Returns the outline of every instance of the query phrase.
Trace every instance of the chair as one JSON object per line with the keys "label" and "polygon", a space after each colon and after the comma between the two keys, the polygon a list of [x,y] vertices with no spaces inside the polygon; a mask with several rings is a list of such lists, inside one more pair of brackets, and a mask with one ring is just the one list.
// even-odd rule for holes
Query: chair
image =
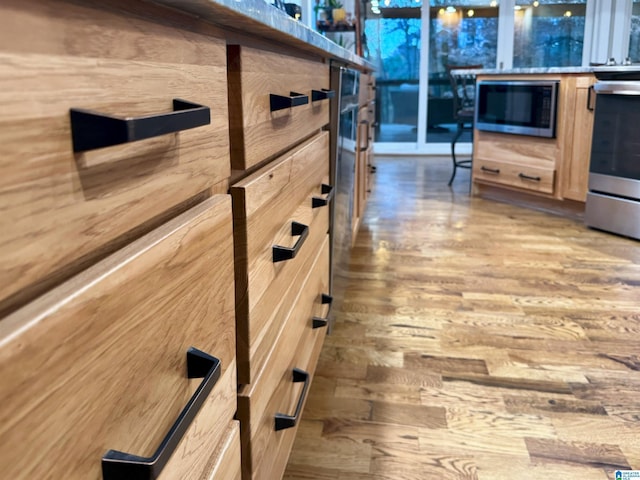
{"label": "chair", "polygon": [[469,130],[473,133],[473,126],[475,111],[475,74],[471,73],[455,73],[451,70],[468,70],[481,69],[483,65],[450,65],[446,66],[453,94],[453,116],[457,126],[456,131],[451,141],[451,153],[453,164],[453,171],[450,179],[447,185],[451,186],[456,174],[458,168],[463,168],[470,169],[472,166],[472,159],[458,160],[455,153],[455,146],[465,129]]}

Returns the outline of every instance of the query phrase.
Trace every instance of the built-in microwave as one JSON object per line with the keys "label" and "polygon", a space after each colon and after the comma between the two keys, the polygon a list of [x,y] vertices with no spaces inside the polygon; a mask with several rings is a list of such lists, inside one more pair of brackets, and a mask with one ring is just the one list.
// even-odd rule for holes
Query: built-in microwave
{"label": "built-in microwave", "polygon": [[483,80],[476,83],[475,127],[479,130],[554,138],[556,133],[556,110],[559,81],[532,81],[520,80],[516,81]]}

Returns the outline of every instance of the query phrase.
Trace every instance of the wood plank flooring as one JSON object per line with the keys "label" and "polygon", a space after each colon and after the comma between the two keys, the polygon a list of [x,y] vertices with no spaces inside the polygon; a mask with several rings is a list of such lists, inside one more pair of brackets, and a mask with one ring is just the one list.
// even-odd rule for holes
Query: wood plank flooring
{"label": "wood plank flooring", "polygon": [[284,479],[384,480],[445,479],[470,480],[541,479],[613,480],[615,469],[640,469],[640,242],[585,228],[581,223],[540,212],[468,196],[468,171],[460,171],[451,190],[447,186],[451,160],[378,159],[374,187],[353,252],[347,295],[332,334],[327,337]]}

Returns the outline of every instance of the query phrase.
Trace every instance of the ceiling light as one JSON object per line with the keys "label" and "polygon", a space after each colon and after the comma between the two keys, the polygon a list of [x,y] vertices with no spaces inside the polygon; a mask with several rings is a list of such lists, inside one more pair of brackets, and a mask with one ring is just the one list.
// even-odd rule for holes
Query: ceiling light
{"label": "ceiling light", "polygon": [[490,2],[490,6],[492,7],[496,7],[498,6],[498,2],[497,0],[493,0]]}
{"label": "ceiling light", "polygon": [[566,17],[570,17],[572,16],[572,12],[568,10],[569,11],[565,11],[564,16]]}
{"label": "ceiling light", "polygon": [[540,1],[536,0],[533,3],[533,7],[537,7],[539,6],[539,2]]}
{"label": "ceiling light", "polygon": [[518,5],[515,5],[514,7],[514,11],[515,10],[517,11],[522,9],[522,6]]}
{"label": "ceiling light", "polygon": [[467,11],[467,16],[469,17],[473,17],[475,13],[473,9],[471,9]]}
{"label": "ceiling light", "polygon": [[439,15],[443,15],[445,14],[445,10],[444,8],[440,8],[438,12]]}
{"label": "ceiling light", "polygon": [[455,7],[451,6],[447,6],[449,7],[446,7],[446,13],[452,14],[450,13],[455,13],[456,11]]}

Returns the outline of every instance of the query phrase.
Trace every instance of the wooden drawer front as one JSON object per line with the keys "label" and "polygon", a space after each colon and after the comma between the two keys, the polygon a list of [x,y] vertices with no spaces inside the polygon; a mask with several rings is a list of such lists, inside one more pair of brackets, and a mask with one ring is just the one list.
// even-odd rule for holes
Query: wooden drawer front
{"label": "wooden drawer front", "polygon": [[523,166],[500,162],[496,162],[485,160],[474,159],[473,169],[475,179],[497,183],[534,191],[552,194],[554,190],[554,170],[550,169],[530,166]]}
{"label": "wooden drawer front", "polygon": [[[230,124],[231,128],[231,161],[233,169],[245,170],[262,161],[283,151],[300,140],[310,135],[329,122],[329,99],[312,101],[312,90],[329,89],[329,66],[322,63],[242,46],[233,45],[228,47]],[[271,95],[289,97],[292,91],[308,97],[308,103],[271,112]]]}
{"label": "wooden drawer front", "polygon": [[[198,432],[192,428],[185,436],[180,446],[167,465],[162,471],[161,480],[187,479],[192,480],[240,480],[242,476],[240,453],[240,423],[236,420],[230,420],[217,444],[211,444],[211,439],[217,438],[205,430]],[[199,456],[196,461],[197,468],[191,467],[194,452],[188,450],[189,442],[199,438],[210,444],[207,455]],[[205,406],[199,415],[203,415]],[[179,449],[184,445],[183,452]],[[214,402],[208,402],[212,407]],[[219,413],[214,411],[212,413],[216,415]],[[202,462],[203,458],[208,461]]]}
{"label": "wooden drawer front", "polygon": [[229,425],[227,432],[218,450],[212,459],[212,465],[206,478],[208,480],[240,480],[242,477],[242,473],[240,453],[240,422],[233,420]]}
{"label": "wooden drawer front", "polygon": [[316,259],[315,264],[278,339],[273,345],[268,364],[253,384],[244,386],[239,392],[238,403],[238,417],[241,423],[241,437],[243,452],[243,479],[274,479],[282,476],[295,435],[297,426],[275,432],[275,414],[294,415],[303,387],[303,383],[292,383],[293,368],[301,369],[310,375],[310,381],[313,376],[326,331],[326,327],[312,329],[312,316],[326,316],[327,306],[321,304],[322,293],[326,293],[328,286],[329,250],[326,239]]}
{"label": "wooden drawer front", "polygon": [[[231,205],[229,195],[219,195],[207,200],[63,284],[0,322],[0,460],[5,478],[20,479],[49,478],[82,479],[101,479],[101,458],[110,449],[146,457],[152,455],[203,379],[186,379],[186,352],[192,346],[221,360],[222,374],[192,426],[193,430],[175,455],[210,455],[210,446],[218,443],[217,432],[222,432],[236,410],[235,323],[234,313],[233,260]],[[190,473],[198,466],[192,461],[187,467]],[[171,478],[194,478],[187,474]]]}
{"label": "wooden drawer front", "polygon": [[[281,326],[283,302],[292,289],[295,296],[304,276],[298,280],[301,271],[306,275],[319,246],[328,233],[329,217],[328,206],[312,208],[312,197],[324,198],[321,185],[328,183],[328,133],[324,132],[305,143],[293,152],[232,187],[231,191],[234,201],[234,231],[236,246],[236,270],[239,383],[250,383],[253,373],[258,371]],[[309,233],[294,259],[274,263],[273,245],[292,247],[301,237],[292,236],[292,221],[308,226]]]}
{"label": "wooden drawer front", "polygon": [[[225,44],[220,40],[66,3],[64,7],[28,2],[34,12],[7,9],[0,17],[0,42],[3,46],[0,56],[0,162],[3,174],[0,179],[1,212],[0,219],[0,311],[4,302],[15,306],[19,299],[7,300],[11,295],[21,295],[28,300],[128,242],[169,218],[168,212],[194,197],[230,176],[227,113]],[[210,107],[210,124],[120,145],[73,153],[70,108],[84,109],[120,117],[137,117],[171,112],[175,98]],[[37,35],[4,37],[16,27]],[[103,131],[107,128],[94,128],[90,131]]]}

